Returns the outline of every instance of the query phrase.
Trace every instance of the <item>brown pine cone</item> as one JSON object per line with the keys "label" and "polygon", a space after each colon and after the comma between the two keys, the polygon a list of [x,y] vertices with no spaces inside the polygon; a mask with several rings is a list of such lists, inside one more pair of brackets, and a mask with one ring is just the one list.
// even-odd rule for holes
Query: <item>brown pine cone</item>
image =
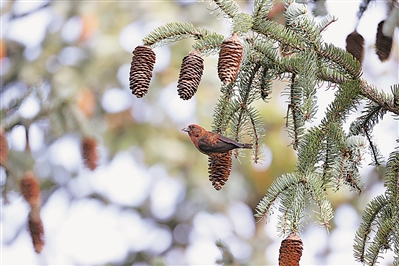
{"label": "brown pine cone", "polygon": [[392,46],[392,41],[393,41],[392,37],[386,36],[384,35],[382,31],[383,27],[385,21],[381,21],[378,25],[377,33],[376,38],[376,43],[375,45],[376,49],[376,53],[378,57],[382,62],[387,60],[390,54]]}
{"label": "brown pine cone", "polygon": [[356,30],[354,31],[346,37],[346,50],[353,55],[353,57],[357,59],[360,63],[362,63],[364,54],[364,39]]}
{"label": "brown pine cone", "polygon": [[93,138],[84,138],[82,142],[82,150],[84,162],[85,166],[89,168],[90,170],[94,170],[97,166],[98,157],[97,146],[97,141]]}
{"label": "brown pine cone", "polygon": [[156,58],[154,51],[148,46],[142,45],[136,47],[133,52],[133,55],[131,64],[129,82],[130,80],[130,88],[133,94],[138,98],[143,97],[148,91]]}
{"label": "brown pine cone", "polygon": [[190,99],[195,94],[197,90],[202,77],[204,68],[203,59],[200,55],[198,51],[194,50],[187,55],[183,58],[180,73],[177,88],[178,86],[178,93],[181,99],[186,100]]}
{"label": "brown pine cone", "polygon": [[235,80],[239,70],[240,64],[242,58],[243,48],[241,42],[235,32],[230,38],[226,40],[222,43],[219,55],[218,64],[218,75],[220,79],[224,84],[228,85]]}
{"label": "brown pine cone", "polygon": [[32,240],[33,245],[36,253],[41,253],[42,250],[44,245],[44,233],[43,224],[40,215],[40,208],[35,208],[30,211],[29,215],[28,220],[29,229]]}
{"label": "brown pine cone", "polygon": [[7,140],[5,135],[5,131],[2,129],[0,129],[0,165],[4,165],[8,158],[8,149]]}
{"label": "brown pine cone", "polygon": [[26,171],[28,172],[25,172],[21,180],[20,181],[20,190],[22,195],[32,208],[39,208],[41,204],[40,199],[40,186],[39,181],[35,175],[30,171]]}
{"label": "brown pine cone", "polygon": [[220,190],[228,180],[231,171],[232,161],[232,152],[231,150],[226,153],[212,153],[210,154],[208,159],[209,165],[208,170],[209,176],[209,180],[212,181],[212,184],[216,190]]}
{"label": "brown pine cone", "polygon": [[300,237],[294,233],[291,233],[287,238],[282,241],[279,252],[279,266],[294,266],[299,265],[299,262],[302,255],[303,247],[303,243]]}

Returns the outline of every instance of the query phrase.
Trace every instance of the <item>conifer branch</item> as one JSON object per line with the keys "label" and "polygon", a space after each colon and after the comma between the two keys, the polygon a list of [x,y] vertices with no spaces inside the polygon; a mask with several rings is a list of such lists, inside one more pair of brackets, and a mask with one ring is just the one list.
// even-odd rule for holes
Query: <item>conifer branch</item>
{"label": "conifer branch", "polygon": [[321,43],[321,39],[320,30],[314,22],[307,14],[307,8],[305,4],[300,4],[294,2],[294,3],[290,4],[287,9],[284,15],[286,19],[287,27],[291,28],[292,30],[305,37],[307,44],[315,48],[320,47]]}
{"label": "conifer branch", "polygon": [[[174,42],[187,38],[191,37],[195,39],[200,40],[207,36],[215,38],[216,37],[216,41],[221,38],[219,34],[212,32],[202,28],[196,28],[192,23],[188,22],[171,22],[173,23],[168,23],[155,29],[146,36],[142,40],[144,44],[153,47],[165,45]],[[201,46],[205,46],[203,42]],[[212,42],[208,45],[212,46]],[[211,38],[207,38],[208,40]]]}
{"label": "conifer branch", "polygon": [[274,1],[264,0],[255,0],[254,3],[254,9],[253,16],[256,20],[260,20],[265,19],[272,8],[274,4]]}
{"label": "conifer branch", "polygon": [[[397,115],[399,115],[399,106],[395,105],[394,97],[390,95],[386,95],[382,92],[378,92],[377,89],[367,83],[364,80],[362,86],[360,86],[362,95],[369,99],[373,101],[383,108]],[[394,89],[396,85],[395,84]]]}
{"label": "conifer branch", "polygon": [[305,38],[296,33],[290,29],[285,27],[284,26],[273,21],[264,20],[260,22],[255,20],[252,30],[280,43],[288,45],[294,49],[299,51],[301,50],[305,50],[307,46]]}
{"label": "conifer branch", "polygon": [[223,133],[227,128],[231,117],[235,112],[232,112],[231,103],[231,98],[233,94],[233,83],[228,84],[227,86],[223,84],[221,88],[222,95],[219,99],[218,103],[215,107],[214,114],[214,118],[212,127],[213,131],[219,134]]}
{"label": "conifer branch", "polygon": [[320,56],[330,60],[344,69],[352,76],[352,79],[356,79],[360,77],[361,73],[361,71],[360,62],[354,58],[351,54],[340,48],[336,47],[331,44],[324,44],[320,49],[315,52]]}
{"label": "conifer branch", "polygon": [[298,161],[296,167],[298,172],[304,175],[315,172],[315,166],[318,162],[322,160],[322,145],[320,145],[323,141],[325,137],[324,133],[319,127],[314,127],[310,129],[303,137],[302,141],[299,142],[298,149]]}
{"label": "conifer branch", "polygon": [[197,50],[201,55],[208,56],[213,55],[218,53],[222,44],[224,40],[224,36],[216,33],[212,33],[204,35],[193,44],[193,49]]}
{"label": "conifer branch", "polygon": [[329,222],[333,217],[334,213],[333,208],[331,204],[328,200],[326,196],[325,189],[326,189],[323,176],[319,174],[313,173],[308,176],[306,186],[311,196],[311,200],[318,206],[319,210],[316,214],[320,224],[328,229],[330,227]]}
{"label": "conifer branch", "polygon": [[276,200],[280,198],[280,194],[292,187],[296,187],[302,180],[296,175],[287,173],[278,178],[273,182],[268,190],[268,192],[261,200],[258,204],[256,208],[256,212],[255,217],[260,218],[258,221],[259,222],[267,218],[271,214],[272,210],[273,204]]}
{"label": "conifer branch", "polygon": [[329,14],[322,18],[322,20],[318,23],[317,27],[318,25],[319,31],[320,33],[324,31],[327,27],[338,20],[333,16],[332,16]]}
{"label": "conifer branch", "polygon": [[228,17],[233,18],[239,14],[241,12],[240,8],[234,0],[213,0],[216,4]]}
{"label": "conifer branch", "polygon": [[362,218],[362,222],[359,227],[357,231],[355,236],[354,251],[354,256],[356,260],[363,263],[367,260],[365,258],[366,256],[366,247],[367,241],[371,232],[373,231],[372,226],[373,223],[376,219],[381,211],[388,206],[385,196],[378,196],[372,200],[367,206],[363,214]]}
{"label": "conifer branch", "polygon": [[300,138],[303,134],[304,130],[304,122],[303,115],[300,108],[302,98],[301,91],[301,87],[297,83],[295,74],[292,74],[291,78],[290,89],[290,103],[288,104],[288,108],[287,112],[288,112],[286,119],[286,126],[289,134],[293,140],[292,144],[294,149],[297,149],[298,144],[300,140]]}

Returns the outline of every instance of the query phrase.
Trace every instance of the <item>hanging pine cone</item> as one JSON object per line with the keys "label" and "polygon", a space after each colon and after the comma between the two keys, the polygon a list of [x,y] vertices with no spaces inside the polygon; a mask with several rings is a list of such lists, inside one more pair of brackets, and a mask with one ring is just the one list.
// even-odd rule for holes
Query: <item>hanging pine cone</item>
{"label": "hanging pine cone", "polygon": [[232,159],[232,152],[231,150],[226,153],[212,153],[210,154],[208,159],[209,165],[208,171],[209,175],[209,180],[212,181],[212,184],[216,190],[220,190],[228,180],[231,171]]}
{"label": "hanging pine cone", "polygon": [[186,100],[190,99],[196,92],[200,83],[204,68],[203,59],[200,55],[198,51],[194,50],[187,55],[183,58],[180,73],[177,88],[178,86],[178,93],[181,99]]}
{"label": "hanging pine cone", "polygon": [[0,165],[4,165],[8,158],[8,149],[7,140],[5,135],[5,131],[2,129],[0,129]]}
{"label": "hanging pine cone", "polygon": [[386,36],[383,33],[383,26],[385,21],[381,21],[378,25],[377,33],[376,38],[376,43],[375,45],[376,49],[376,53],[378,57],[382,62],[387,60],[390,54],[392,46],[392,41],[393,41],[392,37]]}
{"label": "hanging pine cone", "polygon": [[219,55],[218,64],[218,75],[220,79],[223,83],[227,85],[234,81],[238,73],[242,56],[243,48],[241,42],[235,32],[230,38],[226,40],[222,43]]}
{"label": "hanging pine cone", "polygon": [[301,238],[294,233],[291,233],[287,238],[282,241],[279,252],[279,266],[294,266],[299,265],[299,262],[302,255],[303,248],[303,244]]}
{"label": "hanging pine cone", "polygon": [[364,39],[355,29],[352,33],[347,36],[346,41],[346,50],[353,55],[353,57],[357,59],[361,64],[363,60],[364,50]]}
{"label": "hanging pine cone", "polygon": [[44,245],[44,233],[43,224],[40,215],[40,208],[34,208],[30,211],[29,215],[28,220],[29,229],[33,244],[36,253],[41,253],[42,250]]}
{"label": "hanging pine cone", "polygon": [[130,80],[130,88],[132,92],[137,98],[141,98],[148,92],[149,86],[152,76],[152,72],[155,64],[156,56],[153,50],[148,46],[142,45],[136,47],[133,52],[133,55],[131,64],[129,82]]}
{"label": "hanging pine cone", "polygon": [[40,199],[40,186],[39,182],[37,178],[32,172],[28,171],[26,172],[25,172],[21,180],[20,181],[20,189],[21,193],[30,206],[32,208],[36,208],[40,207],[41,204]]}
{"label": "hanging pine cone", "polygon": [[261,74],[260,91],[261,96],[262,100],[266,101],[271,93],[271,88],[272,88],[271,84],[271,80],[268,77],[268,73],[269,69],[267,67],[263,67],[262,71],[261,69]]}
{"label": "hanging pine cone", "polygon": [[97,141],[93,138],[88,138],[88,137],[83,139],[82,144],[82,150],[84,162],[85,166],[89,168],[90,170],[94,170],[97,166],[98,157],[97,146]]}

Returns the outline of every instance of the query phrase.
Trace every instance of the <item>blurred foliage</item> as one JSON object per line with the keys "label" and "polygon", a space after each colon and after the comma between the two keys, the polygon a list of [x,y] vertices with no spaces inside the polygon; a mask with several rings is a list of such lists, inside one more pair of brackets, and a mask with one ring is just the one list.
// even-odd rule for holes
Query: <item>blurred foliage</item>
{"label": "blurred foliage", "polygon": [[[158,56],[166,61],[166,66],[156,71],[147,96],[139,100],[132,96],[128,108],[112,113],[104,107],[104,95],[111,89],[118,88],[128,92],[128,68],[132,56],[131,52],[146,34],[158,26],[173,21],[190,21],[196,26],[207,28],[219,32],[228,32],[230,25],[226,25],[220,16],[208,2],[203,3],[179,1],[113,1],[99,2],[53,1],[38,3],[38,7],[24,13],[19,11],[23,2],[9,1],[2,4],[2,20],[9,25],[3,33],[1,41],[0,58],[2,66],[1,107],[1,127],[11,136],[17,128],[23,128],[26,135],[26,144],[19,138],[19,145],[9,144],[10,151],[8,161],[2,166],[1,183],[3,202],[7,202],[8,194],[19,190],[18,184],[25,170],[33,170],[40,179],[43,205],[55,191],[86,170],[82,164],[76,168],[68,168],[62,164],[54,162],[50,151],[57,141],[65,136],[80,140],[89,135],[98,139],[101,153],[101,165],[108,165],[119,151],[127,151],[147,169],[157,164],[166,168],[169,174],[185,184],[185,197],[178,205],[173,216],[165,220],[159,219],[151,212],[149,199],[141,206],[134,209],[160,226],[165,226],[173,230],[182,223],[191,225],[195,214],[204,211],[214,214],[227,212],[234,202],[241,201],[254,210],[257,204],[275,178],[294,169],[296,157],[285,129],[285,111],[280,107],[279,96],[286,84],[280,82],[276,83],[269,103],[256,102],[265,121],[266,137],[263,144],[271,151],[265,154],[271,162],[270,167],[253,166],[247,158],[233,161],[232,176],[221,192],[215,192],[207,178],[207,158],[195,150],[187,136],[179,130],[188,123],[195,122],[207,128],[211,127],[213,109],[220,94],[216,68],[217,57],[206,57],[204,75],[195,98],[190,102],[195,108],[195,113],[187,119],[177,120],[167,108],[178,113],[174,105],[178,99],[177,90],[172,98],[167,92],[170,87],[175,87],[182,58],[191,50],[192,41],[186,40],[156,51]],[[11,25],[38,14],[49,16],[43,38],[36,43],[21,42],[9,37],[14,29]],[[245,239],[236,234],[240,240],[249,243],[253,249],[251,257],[238,262],[249,264],[269,264],[264,254],[271,241],[264,231],[264,223],[259,223],[252,239]],[[181,243],[174,238],[172,245],[160,255],[144,251],[134,254],[127,254],[123,261],[103,263],[130,264],[140,261],[159,266],[165,263],[163,256],[174,248],[187,246],[189,242]],[[343,193],[333,194],[331,201],[335,208],[348,200],[355,206],[363,200]],[[39,106],[39,111],[26,115],[18,110],[31,97]],[[34,149],[30,132],[33,125],[40,129],[43,143]],[[97,199],[106,205],[115,204],[102,195],[94,193],[86,197]],[[252,6],[252,1],[239,1],[240,7]],[[70,190],[71,198],[75,197]]]}

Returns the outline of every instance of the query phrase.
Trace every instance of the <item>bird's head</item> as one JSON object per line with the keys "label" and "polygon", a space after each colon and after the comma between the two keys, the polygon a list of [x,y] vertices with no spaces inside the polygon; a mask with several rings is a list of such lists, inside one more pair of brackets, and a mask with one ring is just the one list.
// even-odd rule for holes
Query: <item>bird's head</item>
{"label": "bird's head", "polygon": [[194,137],[196,138],[200,137],[206,133],[206,130],[200,126],[199,126],[195,124],[191,124],[186,128],[184,128],[181,130],[187,132],[190,137]]}

